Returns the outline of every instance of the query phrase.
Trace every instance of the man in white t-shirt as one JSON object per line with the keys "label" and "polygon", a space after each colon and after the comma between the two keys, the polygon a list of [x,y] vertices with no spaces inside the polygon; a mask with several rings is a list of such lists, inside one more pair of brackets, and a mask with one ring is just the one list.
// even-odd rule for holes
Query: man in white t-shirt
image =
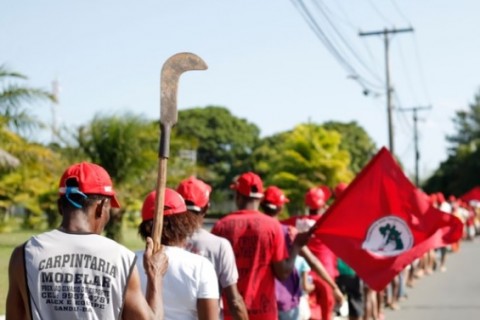
{"label": "man in white t-shirt", "polygon": [[[184,249],[188,238],[197,228],[196,217],[187,210],[184,199],[173,189],[167,188],[165,192],[164,217],[161,241],[169,261],[169,265],[163,280],[163,301],[166,320],[213,320],[218,319],[219,313],[218,303],[219,299],[218,282],[212,263],[204,257],[189,252]],[[142,222],[139,227],[139,234],[144,238],[150,236],[152,232],[156,192],[152,191],[145,199],[142,209]],[[137,252],[138,257],[144,252]],[[142,280],[142,285],[146,284]]]}
{"label": "man in white t-shirt", "polygon": [[188,209],[197,219],[197,228],[193,235],[188,239],[186,249],[191,252],[198,254],[207,258],[213,263],[219,282],[220,290],[226,302],[234,319],[248,319],[248,314],[242,297],[237,289],[238,273],[235,261],[234,253],[230,242],[224,238],[214,235],[202,228],[205,216],[209,208],[209,199],[211,188],[208,184],[194,177],[191,177],[180,182],[176,190],[184,197]]}
{"label": "man in white t-shirt", "polygon": [[123,246],[100,235],[110,218],[110,208],[119,206],[110,177],[104,168],[93,163],[83,162],[69,166],[60,179],[58,208],[63,220],[59,228],[32,237],[24,244],[17,247],[12,254],[9,267],[9,287],[6,306],[6,319],[60,319],[64,320],[87,319],[162,319],[163,310],[162,301],[162,277],[168,263],[163,251],[153,254],[153,241],[148,237],[146,254],[140,258],[142,270],[145,263],[149,285],[147,300],[140,289],[140,281],[134,253]]}

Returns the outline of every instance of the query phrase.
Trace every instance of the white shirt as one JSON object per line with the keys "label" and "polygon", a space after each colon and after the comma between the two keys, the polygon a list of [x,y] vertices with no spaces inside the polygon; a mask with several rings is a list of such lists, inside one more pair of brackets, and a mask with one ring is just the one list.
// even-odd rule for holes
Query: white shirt
{"label": "white shirt", "polygon": [[233,284],[236,284],[238,279],[238,273],[236,265],[234,253],[231,244],[227,239],[214,235],[202,228],[200,228],[188,239],[187,243],[186,250],[204,257],[211,261],[214,266],[219,282],[221,288],[225,288]]}
{"label": "white shirt", "polygon": [[130,250],[107,238],[96,234],[71,234],[57,230],[53,230],[33,237],[25,243],[25,264],[32,319],[119,319],[124,303],[124,295],[130,274],[133,269],[135,256]]}
{"label": "white shirt", "polygon": [[446,213],[452,213],[452,206],[447,202],[442,202],[440,206],[439,205],[439,210],[440,210]]}
{"label": "white shirt", "polygon": [[[202,256],[191,253],[179,247],[165,246],[165,252],[168,258],[168,268],[163,280],[163,300],[164,304],[165,320],[194,320],[198,319],[197,304],[197,299],[219,299],[218,282],[216,274],[212,263]],[[143,291],[146,292],[146,277],[143,266],[143,251],[136,252],[137,258],[137,266],[140,272],[142,287]]]}

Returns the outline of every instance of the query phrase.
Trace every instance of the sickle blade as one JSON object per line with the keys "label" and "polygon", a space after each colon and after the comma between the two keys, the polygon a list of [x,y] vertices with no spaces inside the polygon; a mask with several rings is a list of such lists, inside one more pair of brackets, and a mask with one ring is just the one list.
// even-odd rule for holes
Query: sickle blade
{"label": "sickle blade", "polygon": [[198,56],[192,53],[183,52],[185,53],[179,53],[172,56],[164,63],[161,73],[161,113],[160,122],[163,127],[173,127],[177,121],[177,95],[178,81],[182,73],[191,70],[203,70],[207,69],[206,63]]}
{"label": "sickle blade", "polygon": [[159,162],[156,191],[155,209],[152,234],[152,238],[154,243],[154,252],[160,251],[161,245],[160,241],[163,227],[163,212],[165,200],[165,193],[167,173],[167,161],[169,157],[170,136],[171,128],[177,123],[177,93],[178,81],[182,73],[191,70],[203,70],[207,69],[207,65],[201,58],[194,54],[190,53],[178,53],[167,59],[162,68],[161,75],[161,84],[160,129]]}

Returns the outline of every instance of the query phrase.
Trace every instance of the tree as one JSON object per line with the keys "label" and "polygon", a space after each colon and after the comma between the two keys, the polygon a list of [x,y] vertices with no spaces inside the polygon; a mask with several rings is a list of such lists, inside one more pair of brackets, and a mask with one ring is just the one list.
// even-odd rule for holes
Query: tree
{"label": "tree", "polygon": [[5,128],[0,128],[0,143],[5,150],[19,160],[20,164],[13,169],[8,170],[0,170],[0,214],[4,223],[8,218],[10,210],[14,206],[22,207],[25,212],[24,226],[28,228],[39,229],[45,226],[44,214],[46,213],[51,219],[48,220],[50,226],[57,226],[58,218],[55,199],[57,193],[58,179],[65,164],[60,156],[51,150],[39,144],[29,142],[25,139]]}
{"label": "tree", "polygon": [[30,128],[39,124],[38,120],[33,117],[24,106],[41,100],[47,100],[54,101],[54,96],[50,93],[44,90],[38,88],[34,88],[19,84],[16,82],[27,80],[26,76],[20,73],[9,70],[5,65],[0,65],[0,82],[1,86],[0,91],[0,116],[2,124],[8,126],[12,129],[21,130]]}
{"label": "tree", "polygon": [[19,160],[6,151],[2,149],[0,149],[0,171],[9,170],[19,166],[20,164]]}
{"label": "tree", "polygon": [[480,89],[474,97],[474,101],[469,106],[467,110],[462,110],[456,111],[453,121],[456,133],[451,135],[447,136],[447,140],[450,144],[449,150],[454,153],[459,147],[467,145],[472,143],[476,143],[480,138]]}
{"label": "tree", "polygon": [[238,118],[231,114],[229,110],[223,107],[215,106],[208,106],[204,108],[194,108],[179,111],[179,120],[174,133],[176,137],[187,139],[191,139],[192,144],[196,146],[197,158],[197,166],[203,171],[206,177],[201,177],[210,183],[216,189],[225,189],[230,185],[234,177],[243,172],[252,168],[252,163],[250,157],[254,148],[259,140],[259,131],[258,127],[244,119]]}
{"label": "tree", "polygon": [[426,192],[442,192],[448,195],[452,194],[458,196],[479,185],[480,177],[480,89],[475,96],[473,101],[466,110],[457,111],[453,120],[455,129],[455,133],[446,137],[449,144],[449,156],[423,185]]}
{"label": "tree", "polygon": [[328,130],[334,130],[340,133],[341,135],[340,149],[347,151],[350,155],[351,160],[349,168],[357,175],[371,159],[375,155],[377,148],[371,137],[367,133],[365,130],[354,121],[347,123],[332,121],[330,121],[323,124],[323,127]]}
{"label": "tree", "polygon": [[271,166],[275,160],[279,155],[279,150],[284,147],[283,145],[288,137],[291,133],[291,131],[286,131],[275,134],[271,136],[262,138],[252,154],[252,157],[254,165],[253,169],[257,173],[264,177],[268,176],[270,172],[275,169]]}
{"label": "tree", "polygon": [[28,78],[24,75],[10,70],[6,66],[0,65],[0,140],[2,148],[3,157],[10,162],[0,166],[0,214],[4,223],[7,218],[9,210],[15,205],[22,206],[26,212],[25,227],[38,227],[42,225],[43,215],[42,203],[41,199],[44,193],[52,193],[55,185],[52,174],[57,170],[61,162],[55,153],[41,145],[29,142],[15,133],[28,129],[32,129],[41,123],[28,112],[26,105],[43,100],[55,101],[53,97],[48,91],[19,84]]}
{"label": "tree", "polygon": [[337,131],[327,130],[318,124],[303,124],[295,127],[292,131],[281,133],[267,139],[255,150],[254,157],[257,162],[256,169],[263,177],[266,185],[276,185],[283,189],[291,200],[288,206],[289,212],[295,213],[303,209],[303,197],[306,191],[313,186],[324,185],[331,187],[342,181],[350,181],[354,175],[349,168],[350,158],[348,152],[340,149],[341,136]]}
{"label": "tree", "polygon": [[95,115],[92,121],[79,129],[77,140],[80,149],[89,160],[100,165],[105,168],[112,178],[122,206],[122,209],[112,209],[110,222],[106,229],[106,236],[116,240],[121,240],[122,216],[128,210],[138,209],[144,196],[155,187],[158,140],[158,123],[147,120],[139,116],[127,113],[122,115]]}
{"label": "tree", "polygon": [[455,152],[448,157],[445,161],[441,163],[439,167],[429,179],[425,182],[423,187],[426,192],[430,193],[437,192],[441,192],[447,195],[451,195],[460,196],[472,188],[479,185],[480,177],[480,145],[475,144],[472,148],[470,145],[464,146],[459,146]]}

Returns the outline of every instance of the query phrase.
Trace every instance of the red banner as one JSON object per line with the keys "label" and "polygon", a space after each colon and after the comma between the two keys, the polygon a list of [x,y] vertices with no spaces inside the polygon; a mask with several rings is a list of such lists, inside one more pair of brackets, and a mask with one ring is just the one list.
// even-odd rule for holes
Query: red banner
{"label": "red banner", "polygon": [[401,271],[416,258],[420,257],[429,250],[455,242],[461,238],[463,231],[462,222],[454,216],[436,209],[429,204],[428,196],[411,183],[386,148],[382,148],[345,191],[342,195],[317,222],[314,236],[323,242],[340,258],[344,261],[374,290],[381,290]]}

